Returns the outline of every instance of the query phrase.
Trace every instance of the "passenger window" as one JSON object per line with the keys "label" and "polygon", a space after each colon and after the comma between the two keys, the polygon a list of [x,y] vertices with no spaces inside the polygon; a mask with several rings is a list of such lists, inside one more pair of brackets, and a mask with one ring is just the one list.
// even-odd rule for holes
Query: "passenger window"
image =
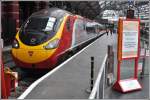
{"label": "passenger window", "polygon": [[70,19],[69,17],[66,23],[67,30],[70,31],[71,30],[70,25]]}

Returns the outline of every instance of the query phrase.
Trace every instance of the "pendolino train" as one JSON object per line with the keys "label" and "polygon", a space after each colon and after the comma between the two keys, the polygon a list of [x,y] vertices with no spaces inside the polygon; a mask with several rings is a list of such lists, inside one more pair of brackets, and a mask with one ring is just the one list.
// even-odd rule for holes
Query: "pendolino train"
{"label": "pendolino train", "polygon": [[50,9],[46,9],[33,13],[21,27],[17,34],[12,45],[12,55],[15,62],[18,67],[23,68],[47,69],[50,69],[55,67],[61,58],[63,58],[66,51],[71,50],[77,47],[83,43],[87,41],[100,35],[101,34],[100,29],[101,31],[104,27],[100,24],[77,15],[74,15],[67,11],[56,8],[48,8]]}

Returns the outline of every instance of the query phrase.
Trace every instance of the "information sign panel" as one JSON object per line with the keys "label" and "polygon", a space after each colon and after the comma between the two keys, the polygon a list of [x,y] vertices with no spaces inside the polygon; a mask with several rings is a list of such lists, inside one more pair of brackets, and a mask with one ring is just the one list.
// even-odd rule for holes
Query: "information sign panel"
{"label": "information sign panel", "polygon": [[129,21],[125,20],[124,22],[123,20],[123,34],[122,49],[122,58],[127,58],[138,57],[138,27],[139,29],[138,25],[139,27],[139,22],[137,21]]}

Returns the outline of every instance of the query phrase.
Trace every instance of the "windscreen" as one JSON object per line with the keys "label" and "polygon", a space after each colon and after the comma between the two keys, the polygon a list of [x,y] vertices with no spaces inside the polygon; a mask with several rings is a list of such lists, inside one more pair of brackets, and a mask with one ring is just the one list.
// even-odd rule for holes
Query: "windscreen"
{"label": "windscreen", "polygon": [[55,35],[58,29],[58,27],[60,23],[59,18],[57,21],[55,17],[30,17],[26,22],[21,28],[19,33],[19,37],[22,42],[27,45],[31,45],[34,46],[41,44],[45,42],[51,38]]}
{"label": "windscreen", "polygon": [[24,29],[28,30],[32,30],[45,31],[52,31],[54,26],[54,24],[56,20],[56,19],[52,17],[48,18],[43,18],[34,17],[30,18],[27,22],[24,27]]}

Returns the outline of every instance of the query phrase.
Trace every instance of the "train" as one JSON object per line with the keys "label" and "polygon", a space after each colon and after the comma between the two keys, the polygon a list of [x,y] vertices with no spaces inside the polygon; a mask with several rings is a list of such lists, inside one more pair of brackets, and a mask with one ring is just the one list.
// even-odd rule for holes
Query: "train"
{"label": "train", "polygon": [[63,58],[67,51],[70,51],[88,41],[93,38],[95,38],[104,33],[104,32],[101,31],[105,29],[104,28],[103,25],[95,21],[90,20],[81,16],[73,14],[65,10],[64,10],[57,8],[47,8],[49,9],[44,9],[34,13],[23,23],[18,31],[12,44],[12,51],[11,49],[13,59],[16,65],[17,66],[21,68],[32,69],[51,69],[55,68],[58,62]]}

